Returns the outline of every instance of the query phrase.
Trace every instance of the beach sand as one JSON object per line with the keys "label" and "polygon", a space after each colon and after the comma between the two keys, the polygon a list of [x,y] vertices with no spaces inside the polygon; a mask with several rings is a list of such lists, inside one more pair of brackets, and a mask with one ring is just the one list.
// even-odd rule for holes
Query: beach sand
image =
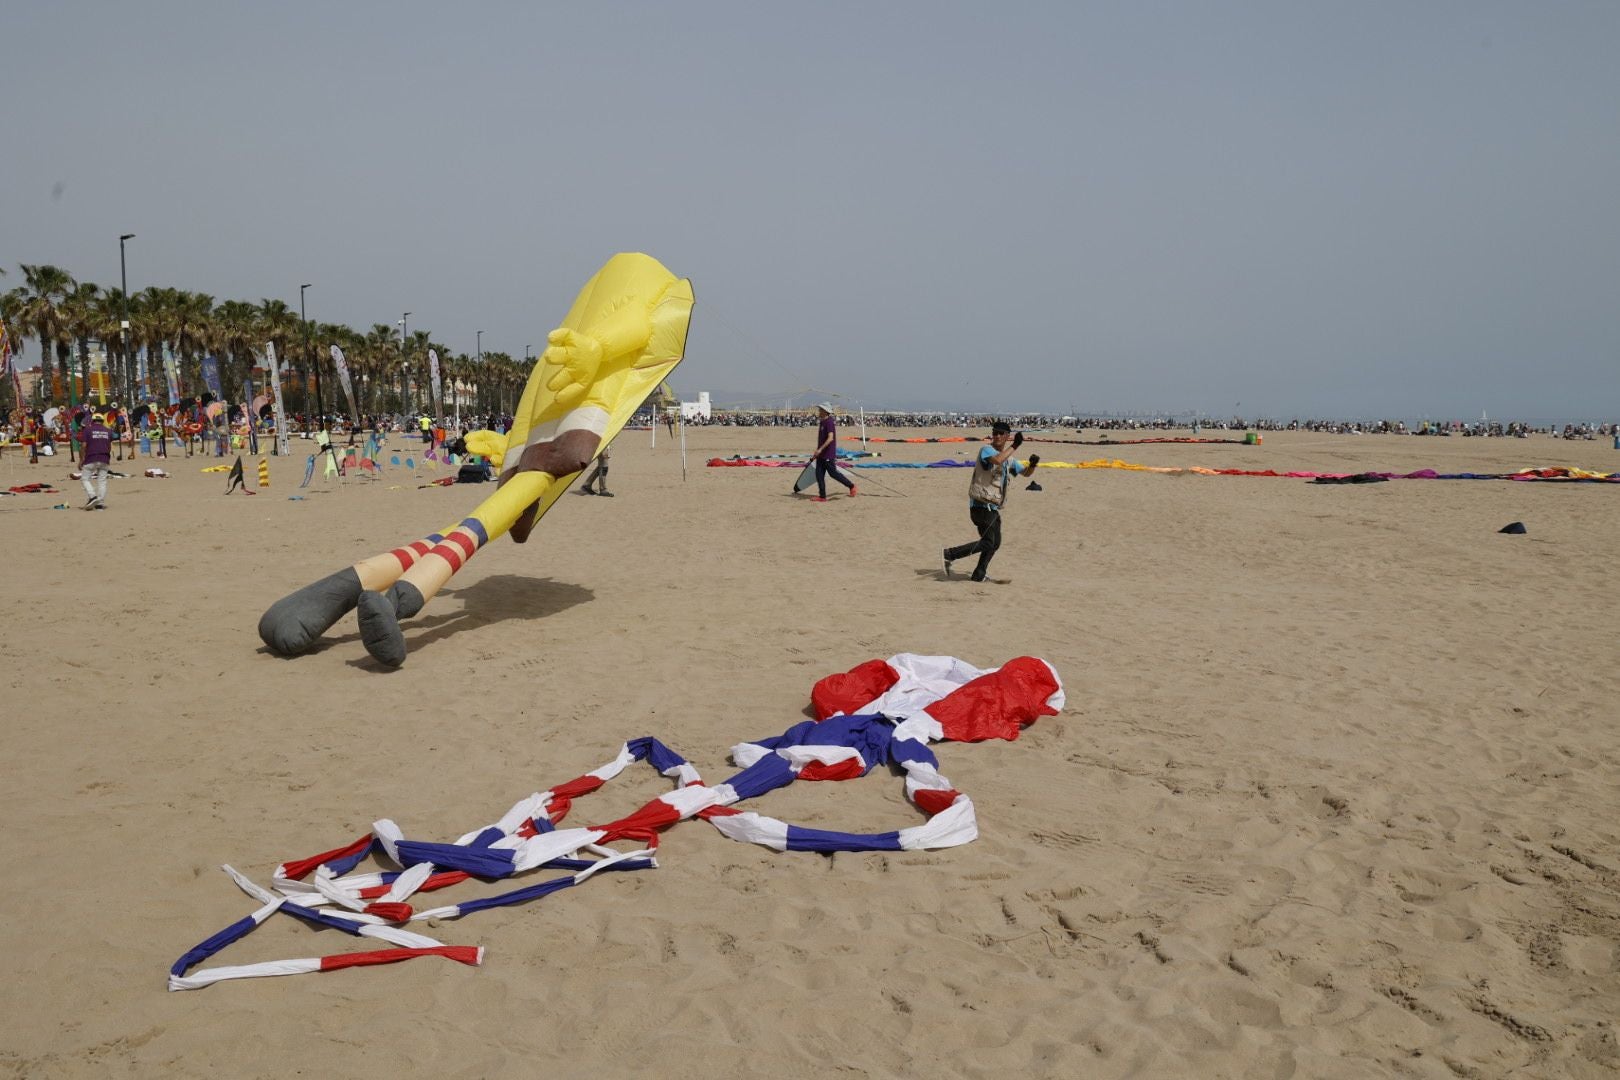
{"label": "beach sand", "polygon": [[[1041,1076],[1064,1077],[1602,1077],[1620,1070],[1620,740],[1617,736],[1620,488],[1585,484],[1431,481],[1324,487],[1299,480],[1052,470],[1037,493],[1015,484],[992,586],[942,578],[940,548],[971,539],[963,471],[873,471],[860,497],[816,504],[788,495],[792,469],[705,469],[709,456],[802,450],[811,430],[691,429],[686,479],[666,433],[625,432],[612,457],[612,500],[566,495],[527,545],[491,544],[408,629],[409,662],[390,674],[367,659],[348,617],[317,652],[289,662],[268,655],[254,633],[260,612],[292,588],[461,518],[489,488],[427,488],[424,469],[296,489],[308,443],[273,464],[268,491],[227,497],[205,459],[170,459],[171,479],[115,479],[106,513],[49,510],[84,500],[63,459],[33,468],[6,454],[0,486],[51,479],[64,494],[3,499],[6,902],[0,908],[0,1075],[24,1077]],[[602,765],[628,737],[657,735],[715,782],[731,774],[726,748],[799,722],[817,678],[899,652],[952,654],[985,668],[1026,653],[1050,660],[1065,681],[1069,706],[1011,743],[941,744],[941,771],[977,804],[980,840],[946,852],[776,855],[688,821],[663,835],[657,871],[603,876],[545,899],[427,928],[443,942],[487,947],[481,968],[438,961],[165,991],[174,958],[255,907],[216,867],[228,862],[263,883],[276,863],[341,845],[390,816],[412,837],[447,840],[495,819],[519,798]],[[1620,468],[1608,442],[1266,434],[1262,445],[1037,446],[1044,458],[1283,470]],[[796,785],[760,800],[760,811],[817,827],[872,832],[917,824],[897,778],[878,770],[861,781]],[[223,965],[343,952],[364,946],[278,917],[215,959]],[[638,765],[574,808],[572,823],[612,820],[668,787]],[[890,461],[967,455],[960,445],[880,447]]]}

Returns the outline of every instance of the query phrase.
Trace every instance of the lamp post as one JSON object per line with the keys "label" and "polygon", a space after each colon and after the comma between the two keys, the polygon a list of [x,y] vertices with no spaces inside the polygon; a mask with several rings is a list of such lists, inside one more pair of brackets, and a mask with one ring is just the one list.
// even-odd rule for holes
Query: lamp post
{"label": "lamp post", "polygon": [[407,349],[408,319],[411,312],[407,311],[402,314],[400,322],[401,330],[402,391],[401,402],[401,413],[405,412],[408,406],[407,398],[409,393],[409,375]]}
{"label": "lamp post", "polygon": [[126,388],[126,398],[131,400],[130,408],[134,407],[133,379],[131,370],[132,366],[129,354],[128,337],[130,326],[125,253],[125,244],[128,239],[135,238],[135,234],[121,234],[119,238],[122,305],[120,332],[120,341]]}
{"label": "lamp post", "polygon": [[305,291],[312,286],[311,282],[300,285],[300,310],[306,363],[313,364],[316,390],[316,401],[319,430],[326,430],[320,380],[319,365],[310,354],[310,344],[307,317],[305,313]]}

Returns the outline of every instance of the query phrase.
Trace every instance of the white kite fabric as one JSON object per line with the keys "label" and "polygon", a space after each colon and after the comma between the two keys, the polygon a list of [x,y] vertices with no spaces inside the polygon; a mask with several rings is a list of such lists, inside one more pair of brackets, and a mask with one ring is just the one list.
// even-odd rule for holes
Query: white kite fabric
{"label": "white kite fabric", "polygon": [[[940,849],[972,842],[978,834],[974,804],[940,773],[930,742],[1014,739],[1028,723],[1062,710],[1065,696],[1057,672],[1044,660],[1022,656],[994,669],[979,669],[953,657],[900,654],[821,679],[811,691],[816,719],[796,724],[779,736],[737,744],[730,753],[741,772],[710,787],[685,759],[651,736],[630,740],[610,762],[575,779],[517,801],[499,820],[446,844],[408,840],[393,820],[379,819],[368,833],[337,849],[276,866],[267,889],[227,865],[222,868],[259,908],[186,952],[170,969],[169,990],[191,990],[228,980],[329,971],[437,956],[476,966],[485,956],[481,946],[451,946],[404,928],[410,923],[457,918],[480,910],[526,902],[582,883],[598,873],[655,869],[659,832],[681,821],[702,817],[729,838],[784,851],[899,851]],[[845,781],[883,764],[903,771],[907,797],[928,819],[910,828],[865,834],[808,829],[733,806],[797,780]],[[279,913],[391,946],[369,951],[192,970]],[[676,785],[629,816],[603,825],[558,829],[574,800],[597,790],[640,760]],[[472,879],[499,880],[548,869],[567,873],[499,895],[433,907],[415,907],[410,898]],[[368,856],[400,870],[360,873],[355,870]],[[606,846],[618,841],[639,845],[625,852]]]}

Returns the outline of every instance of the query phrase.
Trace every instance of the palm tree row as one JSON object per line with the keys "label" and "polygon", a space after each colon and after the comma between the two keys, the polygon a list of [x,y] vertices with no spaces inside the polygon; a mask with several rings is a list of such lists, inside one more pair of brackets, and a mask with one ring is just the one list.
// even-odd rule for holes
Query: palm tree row
{"label": "palm tree row", "polygon": [[[204,391],[203,357],[216,357],[226,398],[236,399],[246,379],[265,388],[265,346],[272,343],[280,363],[287,409],[309,415],[316,413],[315,373],[327,414],[347,413],[330,353],[332,344],[342,349],[353,378],[354,408],[364,414],[430,409],[428,349],[438,352],[446,402],[456,384],[463,388],[464,412],[509,412],[515,405],[529,371],[504,352],[485,353],[481,363],[433,342],[429,333],[416,332],[403,342],[392,326],[377,323],[364,333],[342,325],[304,322],[285,302],[273,299],[216,301],[211,295],[155,286],[126,297],[121,290],[79,281],[58,266],[21,265],[24,284],[0,294],[0,315],[14,352],[21,353],[25,338],[38,341],[41,375],[36,401],[15,403],[10,385],[0,390],[3,408],[78,400],[91,385],[91,342],[104,344],[110,396],[117,401],[167,400],[162,361],[166,351],[177,360],[181,395],[200,397]],[[142,349],[146,357],[144,386],[140,379]]]}

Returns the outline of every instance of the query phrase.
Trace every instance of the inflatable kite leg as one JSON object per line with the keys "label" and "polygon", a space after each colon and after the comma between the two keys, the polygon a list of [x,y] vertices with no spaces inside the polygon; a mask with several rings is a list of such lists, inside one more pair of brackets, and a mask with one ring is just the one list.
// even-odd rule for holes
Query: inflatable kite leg
{"label": "inflatable kite leg", "polygon": [[398,667],[405,661],[406,647],[399,621],[416,615],[472,556],[490,541],[508,533],[557,481],[547,472],[519,472],[470,515],[424,552],[419,545],[394,551],[382,558],[393,559],[398,579],[388,584],[365,589],[357,598],[361,636],[369,655],[387,666]]}
{"label": "inflatable kite leg", "polygon": [[444,540],[453,527],[448,527],[441,533],[435,533],[401,548],[370,558],[330,575],[279,600],[264,613],[258,624],[259,637],[272,652],[285,657],[301,655],[313,648],[325,631],[357,606],[364,592],[388,590],[406,569]]}

